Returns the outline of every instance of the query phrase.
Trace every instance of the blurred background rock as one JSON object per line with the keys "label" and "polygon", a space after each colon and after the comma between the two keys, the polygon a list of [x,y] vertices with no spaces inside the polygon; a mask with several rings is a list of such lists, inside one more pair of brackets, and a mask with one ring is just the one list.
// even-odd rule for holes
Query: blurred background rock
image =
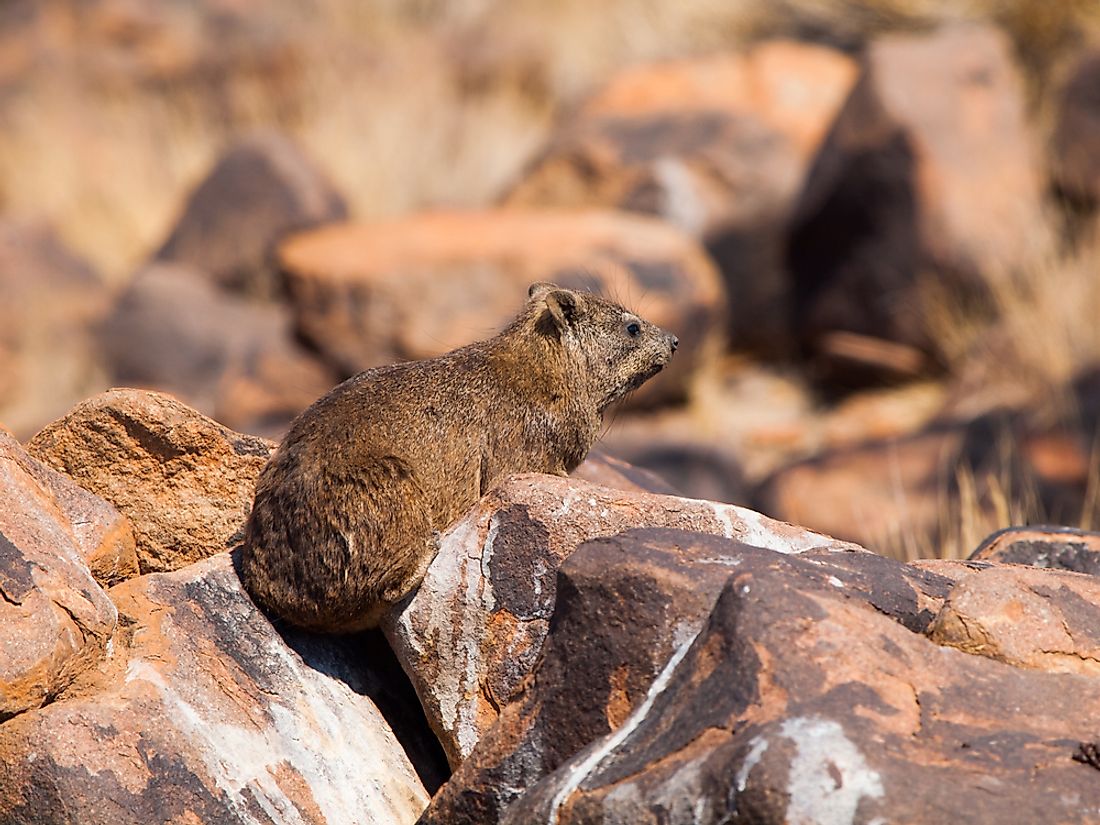
{"label": "blurred background rock", "polygon": [[682,0],[396,2],[205,0],[10,0],[0,5],[0,421],[24,440],[85,396],[115,384],[163,389],[236,429],[278,438],[294,414],[352,371],[398,358],[427,357],[492,333],[518,307],[527,281],[546,279],[605,291],[676,332],[684,342],[672,371],[608,420],[606,451],[656,471],[687,495],[739,502],[899,557],[966,555],[991,530],[1019,522],[1100,525],[1100,6],[1092,0]]}

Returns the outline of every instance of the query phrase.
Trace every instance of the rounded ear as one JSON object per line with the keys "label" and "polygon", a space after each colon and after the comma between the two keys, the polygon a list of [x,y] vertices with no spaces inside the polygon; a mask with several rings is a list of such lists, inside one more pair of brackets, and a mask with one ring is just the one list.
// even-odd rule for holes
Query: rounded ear
{"label": "rounded ear", "polygon": [[529,299],[533,299],[553,290],[561,288],[554,284],[549,282],[535,282],[530,285],[528,292]]}
{"label": "rounded ear", "polygon": [[542,296],[548,311],[558,328],[563,329],[575,321],[579,312],[578,297],[572,291],[557,287],[553,287]]}

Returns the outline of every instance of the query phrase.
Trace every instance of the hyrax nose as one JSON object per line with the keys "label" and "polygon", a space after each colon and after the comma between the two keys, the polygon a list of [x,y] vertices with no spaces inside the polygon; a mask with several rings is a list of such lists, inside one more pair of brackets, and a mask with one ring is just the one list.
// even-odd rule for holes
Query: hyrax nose
{"label": "hyrax nose", "polygon": [[674,335],[669,335],[668,338],[670,346],[672,351],[675,352],[677,348],[679,343],[678,338]]}

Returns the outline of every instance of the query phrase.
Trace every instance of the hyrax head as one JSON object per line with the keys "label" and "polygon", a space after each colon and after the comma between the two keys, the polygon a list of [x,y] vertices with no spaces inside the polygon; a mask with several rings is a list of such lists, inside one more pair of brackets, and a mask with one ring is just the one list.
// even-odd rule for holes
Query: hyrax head
{"label": "hyrax head", "polygon": [[540,281],[529,288],[529,307],[535,312],[535,331],[557,340],[584,371],[584,376],[577,376],[578,384],[586,384],[600,411],[638,387],[668,364],[678,345],[678,338],[619,305],[589,293],[575,291]]}

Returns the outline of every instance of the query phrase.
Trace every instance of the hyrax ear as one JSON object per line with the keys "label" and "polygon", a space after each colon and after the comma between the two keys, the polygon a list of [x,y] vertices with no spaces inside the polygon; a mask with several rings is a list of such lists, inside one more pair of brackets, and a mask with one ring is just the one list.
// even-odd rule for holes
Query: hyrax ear
{"label": "hyrax ear", "polygon": [[575,292],[557,287],[553,287],[542,296],[547,308],[547,312],[553,320],[554,325],[559,329],[564,329],[575,322],[579,313],[579,298]]}
{"label": "hyrax ear", "polygon": [[551,291],[562,288],[555,284],[548,282],[535,282],[530,285],[528,292],[528,297],[533,300]]}

